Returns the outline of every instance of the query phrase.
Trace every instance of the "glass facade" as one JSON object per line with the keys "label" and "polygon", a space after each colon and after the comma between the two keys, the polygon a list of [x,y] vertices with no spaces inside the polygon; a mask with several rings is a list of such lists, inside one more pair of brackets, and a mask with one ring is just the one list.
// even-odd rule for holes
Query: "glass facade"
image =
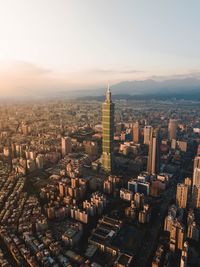
{"label": "glass facade", "polygon": [[112,172],[113,164],[113,150],[114,130],[114,103],[112,103],[111,97],[111,93],[109,89],[108,90],[106,95],[106,99],[102,106],[102,121],[103,131],[102,150],[102,165],[105,171],[110,172]]}

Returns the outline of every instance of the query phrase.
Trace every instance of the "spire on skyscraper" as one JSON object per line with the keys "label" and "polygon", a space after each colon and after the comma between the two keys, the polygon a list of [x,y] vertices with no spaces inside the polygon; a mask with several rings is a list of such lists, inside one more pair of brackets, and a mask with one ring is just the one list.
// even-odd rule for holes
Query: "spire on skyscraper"
{"label": "spire on skyscraper", "polygon": [[110,103],[111,101],[112,103],[111,96],[111,92],[109,83],[108,83],[106,95],[106,101]]}

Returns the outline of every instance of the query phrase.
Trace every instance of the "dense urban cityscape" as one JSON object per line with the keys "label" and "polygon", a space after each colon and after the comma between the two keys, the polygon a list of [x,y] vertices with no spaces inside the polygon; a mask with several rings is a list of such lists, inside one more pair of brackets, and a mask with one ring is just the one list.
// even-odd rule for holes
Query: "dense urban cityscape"
{"label": "dense urban cityscape", "polygon": [[114,266],[118,267],[137,266],[200,266],[200,241],[199,237],[200,209],[200,113],[199,101],[148,101],[118,100],[113,102],[110,88],[108,86],[104,102],[84,100],[51,100],[1,105],[0,126],[1,151],[0,156],[0,262],[1,267],[18,266],[28,266],[32,267],[43,266],[62,267],[71,266]]}
{"label": "dense urban cityscape", "polygon": [[41,0],[0,0],[0,267],[200,267],[200,48],[200,0]]}

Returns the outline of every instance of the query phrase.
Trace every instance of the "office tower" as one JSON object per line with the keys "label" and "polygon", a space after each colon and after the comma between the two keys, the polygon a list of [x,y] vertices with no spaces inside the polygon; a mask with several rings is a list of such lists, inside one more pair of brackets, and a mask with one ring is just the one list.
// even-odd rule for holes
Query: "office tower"
{"label": "office tower", "polygon": [[187,237],[190,239],[192,239],[198,242],[199,238],[199,228],[195,221],[191,222],[188,226],[187,233]]}
{"label": "office tower", "polygon": [[193,174],[193,186],[196,185],[200,185],[200,168],[195,168]]}
{"label": "office tower", "polygon": [[195,208],[200,208],[200,185],[194,185],[193,190],[193,203]]}
{"label": "office tower", "polygon": [[135,193],[134,197],[134,201],[135,207],[141,209],[144,205],[144,194],[136,193]]}
{"label": "office tower", "polygon": [[140,135],[140,133],[139,122],[137,122],[133,124],[133,129],[132,127],[133,133],[133,139],[134,143],[139,143]]}
{"label": "office tower", "polygon": [[63,157],[68,154],[72,152],[72,147],[71,138],[69,137],[63,137],[61,140],[61,147],[62,155]]}
{"label": "office tower", "polygon": [[187,204],[188,192],[188,186],[184,184],[179,183],[177,186],[176,199],[177,205],[181,208],[186,208]]}
{"label": "office tower", "polygon": [[159,173],[160,165],[160,142],[159,131],[157,128],[155,131],[151,131],[151,133],[149,145],[148,162],[147,166],[147,170],[148,174],[157,174]]}
{"label": "office tower", "polygon": [[199,155],[200,157],[200,143],[197,148],[197,157]]}
{"label": "office tower", "polygon": [[196,156],[194,160],[194,169],[193,173],[192,186],[192,191],[194,194],[193,189],[194,191],[194,186],[196,185],[200,185],[200,156]]}
{"label": "office tower", "polygon": [[144,129],[144,144],[149,145],[150,140],[152,132],[153,132],[153,130],[152,126],[145,126]]}
{"label": "office tower", "polygon": [[109,86],[108,87],[106,95],[106,99],[102,106],[102,121],[103,131],[102,150],[102,166],[104,170],[108,172],[112,172],[113,168],[113,149],[114,129],[114,104],[112,101],[111,96],[111,92]]}
{"label": "office tower", "polygon": [[196,156],[194,160],[194,170],[196,168],[200,168],[200,156]]}
{"label": "office tower", "polygon": [[174,222],[174,219],[172,215],[169,215],[165,217],[164,226],[164,231],[171,232],[172,226]]}
{"label": "office tower", "polygon": [[176,139],[177,133],[178,121],[174,119],[170,119],[169,122],[168,126],[169,138],[170,140],[175,139]]}
{"label": "office tower", "polygon": [[177,249],[182,250],[183,246],[184,238],[184,230],[185,230],[183,226],[180,222],[176,221],[172,224],[172,225],[170,233],[170,250],[174,252],[176,248]]}
{"label": "office tower", "polygon": [[187,176],[184,180],[184,184],[187,185],[188,189],[188,199],[192,198],[191,197],[192,189],[192,179],[188,177]]}

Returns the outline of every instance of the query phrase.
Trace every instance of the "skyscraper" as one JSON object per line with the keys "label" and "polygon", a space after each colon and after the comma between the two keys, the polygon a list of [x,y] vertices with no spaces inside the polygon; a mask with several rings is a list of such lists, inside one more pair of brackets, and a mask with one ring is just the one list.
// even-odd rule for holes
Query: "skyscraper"
{"label": "skyscraper", "polygon": [[170,250],[174,252],[176,248],[177,249],[182,250],[183,246],[185,230],[184,227],[181,222],[177,221],[175,221],[172,225],[170,233]]}
{"label": "skyscraper", "polygon": [[134,123],[133,126],[132,131],[133,129],[133,139],[134,143],[139,143],[140,132],[139,125],[138,121]]}
{"label": "skyscraper", "polygon": [[200,208],[200,185],[194,185],[193,192],[193,203],[195,208]]}
{"label": "skyscraper", "polygon": [[194,170],[196,168],[200,168],[200,156],[196,156],[194,160]]}
{"label": "skyscraper", "polygon": [[144,129],[144,144],[149,145],[150,140],[152,132],[153,132],[153,130],[152,126],[145,126]]}
{"label": "skyscraper", "polygon": [[61,140],[61,145],[62,155],[63,157],[68,154],[71,153],[72,149],[71,138],[69,137],[63,137]]}
{"label": "skyscraper", "polygon": [[186,208],[187,204],[188,194],[188,186],[184,184],[179,183],[177,186],[176,199],[177,205],[181,208]]}
{"label": "skyscraper", "polygon": [[195,185],[200,185],[200,168],[195,167],[197,168],[194,169],[193,176],[193,181],[192,185],[194,186]]}
{"label": "skyscraper", "polygon": [[200,156],[196,156],[194,160],[193,176],[192,181],[192,195],[194,198],[194,187],[199,185],[200,187]]}
{"label": "skyscraper", "polygon": [[169,122],[168,126],[169,138],[170,140],[175,139],[176,139],[177,135],[177,133],[178,121],[175,119],[170,119]]}
{"label": "skyscraper", "polygon": [[147,168],[147,172],[150,174],[155,174],[159,173],[160,167],[160,143],[159,130],[157,129],[153,131],[153,129],[152,127],[151,133],[149,145],[148,161]]}
{"label": "skyscraper", "polygon": [[104,170],[108,172],[112,172],[113,166],[113,149],[114,129],[114,104],[112,101],[111,96],[111,92],[109,86],[108,87],[106,95],[106,99],[102,106],[102,121],[103,131],[102,150],[102,166]]}
{"label": "skyscraper", "polygon": [[197,157],[199,155],[200,157],[200,143],[197,148]]}

